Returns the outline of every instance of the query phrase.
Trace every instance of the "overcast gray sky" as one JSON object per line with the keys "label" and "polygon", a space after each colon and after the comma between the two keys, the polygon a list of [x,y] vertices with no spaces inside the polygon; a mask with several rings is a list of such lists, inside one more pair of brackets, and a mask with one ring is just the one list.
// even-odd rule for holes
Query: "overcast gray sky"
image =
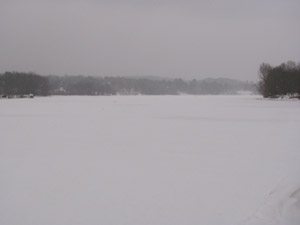
{"label": "overcast gray sky", "polygon": [[243,80],[256,80],[259,65],[263,62],[267,62],[276,65],[288,60],[300,61],[300,0],[294,0],[178,0],[42,0],[0,0],[0,72],[11,71],[31,71],[45,75],[52,74],[62,75],[66,74],[75,75],[124,76],[154,76],[192,78],[219,77],[237,78]]}

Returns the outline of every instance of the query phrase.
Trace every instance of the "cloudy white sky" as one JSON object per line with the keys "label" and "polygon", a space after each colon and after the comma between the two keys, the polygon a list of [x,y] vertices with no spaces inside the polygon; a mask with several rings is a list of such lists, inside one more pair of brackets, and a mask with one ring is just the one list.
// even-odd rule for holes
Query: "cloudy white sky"
{"label": "cloudy white sky", "polygon": [[126,76],[154,76],[192,78],[219,77],[237,78],[243,80],[256,80],[259,64],[266,62],[275,65],[288,60],[300,61],[300,0],[294,0],[183,0],[52,0],[0,0],[0,72],[11,71],[30,71],[42,74],[73,75]]}

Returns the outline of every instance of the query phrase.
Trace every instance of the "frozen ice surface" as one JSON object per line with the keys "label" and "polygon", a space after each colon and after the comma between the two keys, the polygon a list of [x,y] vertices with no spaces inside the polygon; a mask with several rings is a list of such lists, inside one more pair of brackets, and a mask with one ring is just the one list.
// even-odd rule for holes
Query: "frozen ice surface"
{"label": "frozen ice surface", "polygon": [[107,97],[50,97],[30,99],[0,99],[0,224],[11,225],[134,225],[151,225],[155,224],[172,225],[299,225],[300,177],[300,102],[263,100],[257,96],[111,96]]}

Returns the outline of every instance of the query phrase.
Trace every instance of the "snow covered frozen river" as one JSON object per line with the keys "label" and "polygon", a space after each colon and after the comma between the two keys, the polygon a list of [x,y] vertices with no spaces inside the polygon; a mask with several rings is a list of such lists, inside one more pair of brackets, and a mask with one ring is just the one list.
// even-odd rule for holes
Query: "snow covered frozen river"
{"label": "snow covered frozen river", "polygon": [[49,97],[29,99],[0,99],[0,224],[13,225],[162,225],[300,225],[300,101],[263,100],[258,96],[131,96],[73,97]]}

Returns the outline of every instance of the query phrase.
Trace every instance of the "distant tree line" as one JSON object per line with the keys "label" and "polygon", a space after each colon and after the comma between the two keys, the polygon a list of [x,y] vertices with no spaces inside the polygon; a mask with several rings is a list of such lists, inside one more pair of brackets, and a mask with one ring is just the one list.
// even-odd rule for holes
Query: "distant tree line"
{"label": "distant tree line", "polygon": [[181,79],[143,78],[123,77],[103,77],[81,76],[57,76],[53,75],[47,76],[42,76],[31,73],[7,72],[0,75],[0,95],[15,95],[30,94],[46,96],[47,95],[131,95],[135,95],[139,94],[144,95],[168,95],[191,94],[195,95],[208,94],[216,95],[223,94],[236,94],[240,91],[247,91],[252,93],[256,93],[256,87],[254,83],[250,82],[246,82],[223,78],[198,80],[194,79],[188,81]]}
{"label": "distant tree line", "polygon": [[36,95],[45,96],[49,94],[48,78],[32,73],[7,72],[3,74],[0,74],[0,94],[3,95],[21,95],[32,94]]}
{"label": "distant tree line", "polygon": [[268,64],[264,63],[260,65],[259,72],[259,76],[258,91],[265,97],[269,97],[274,98],[287,95],[291,97],[295,97],[300,98],[300,63],[296,64],[296,63],[292,61],[288,61],[287,63],[282,63],[281,65],[274,67]]}

